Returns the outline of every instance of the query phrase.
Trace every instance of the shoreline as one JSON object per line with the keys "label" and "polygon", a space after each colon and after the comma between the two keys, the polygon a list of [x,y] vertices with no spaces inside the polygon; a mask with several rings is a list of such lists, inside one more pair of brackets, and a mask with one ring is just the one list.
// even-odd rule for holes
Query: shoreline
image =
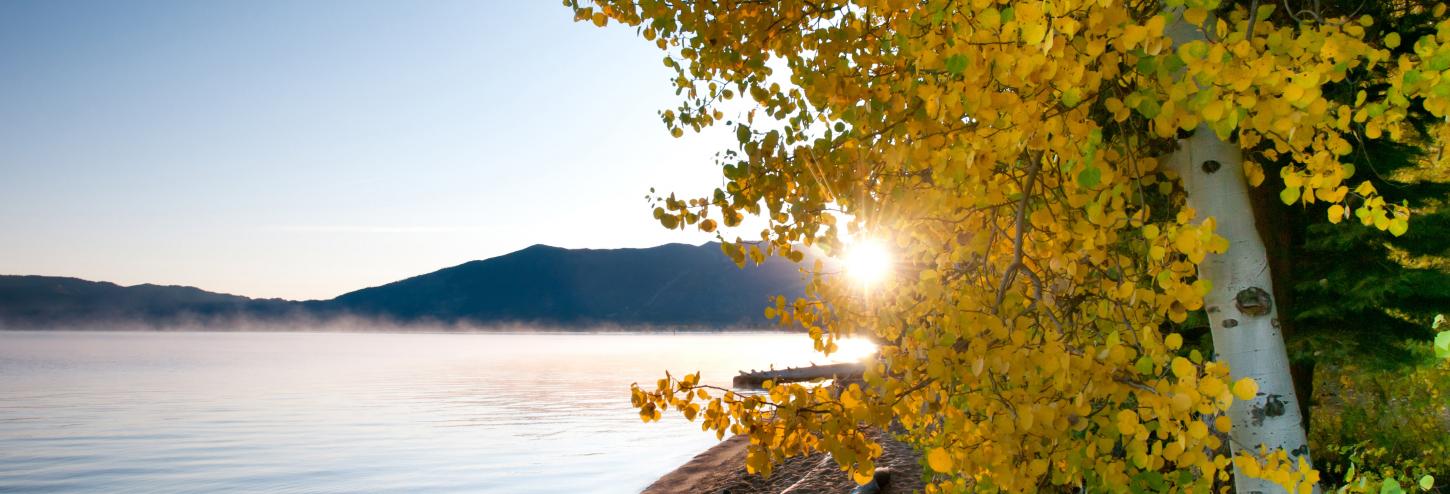
{"label": "shoreline", "polygon": [[691,487],[720,484],[728,477],[744,472],[744,461],[748,438],[743,435],[737,435],[721,441],[695,456],[675,469],[662,476],[644,489],[640,494],[665,494],[695,492],[700,492]]}
{"label": "shoreline", "polygon": [[[738,435],[719,442],[658,479],[643,490],[641,494],[760,494],[822,492],[848,493],[858,486],[825,452],[787,459],[776,467],[769,478],[748,474],[744,467],[748,436]],[[891,481],[878,492],[884,493],[906,493],[919,492],[924,488],[919,454],[908,445],[873,430],[872,435],[883,446],[883,456],[877,460],[878,468],[891,468]]]}

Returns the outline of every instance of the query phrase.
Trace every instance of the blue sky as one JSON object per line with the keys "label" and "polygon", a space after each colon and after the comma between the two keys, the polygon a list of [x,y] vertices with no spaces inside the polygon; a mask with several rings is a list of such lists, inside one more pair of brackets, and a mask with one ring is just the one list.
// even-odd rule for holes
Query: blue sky
{"label": "blue sky", "polygon": [[660,51],[621,25],[602,29],[578,22],[557,1],[126,1],[0,1],[0,274],[64,275],[121,283],[179,284],[257,297],[324,298],[540,243],[569,247],[609,248],[706,241],[709,236],[666,231],[651,219],[644,196],[650,189],[702,193],[720,184],[713,156],[733,141],[726,131],[671,139],[656,114],[676,101]]}

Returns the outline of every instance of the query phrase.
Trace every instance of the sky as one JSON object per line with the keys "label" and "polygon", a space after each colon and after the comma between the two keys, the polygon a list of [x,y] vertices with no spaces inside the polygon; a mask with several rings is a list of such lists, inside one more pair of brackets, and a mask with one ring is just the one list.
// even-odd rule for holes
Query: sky
{"label": "sky", "polygon": [[625,26],[577,23],[557,0],[304,1],[134,1],[8,0],[0,3],[0,273],[69,276],[128,285],[153,282],[265,298],[322,299],[542,243],[569,248],[620,248],[710,241],[710,235],[663,230],[652,218],[645,197],[651,187],[698,196],[721,184],[714,156],[734,141],[724,129],[672,139],[657,114],[677,101],[661,52]]}

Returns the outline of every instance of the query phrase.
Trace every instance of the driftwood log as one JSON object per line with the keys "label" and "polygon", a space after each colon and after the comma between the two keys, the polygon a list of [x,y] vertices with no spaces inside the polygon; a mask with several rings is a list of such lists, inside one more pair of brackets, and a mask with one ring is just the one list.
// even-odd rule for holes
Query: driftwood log
{"label": "driftwood log", "polygon": [[733,386],[737,388],[759,388],[767,380],[777,383],[811,381],[819,379],[848,380],[856,380],[861,378],[864,372],[864,365],[859,363],[842,363],[838,364],[818,365],[781,369],[743,371],[733,379]]}

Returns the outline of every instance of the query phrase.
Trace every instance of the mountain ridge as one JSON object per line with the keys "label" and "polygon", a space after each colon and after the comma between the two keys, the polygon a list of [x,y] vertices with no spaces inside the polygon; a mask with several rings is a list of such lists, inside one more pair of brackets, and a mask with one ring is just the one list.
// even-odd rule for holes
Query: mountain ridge
{"label": "mountain ridge", "polygon": [[196,287],[145,283],[129,286],[70,277],[27,275],[0,275],[0,329],[45,329],[111,327],[224,329],[230,326],[316,325],[339,321],[373,321],[402,326],[439,325],[459,327],[524,326],[571,328],[600,326],[633,327],[714,328],[769,327],[761,312],[772,295],[799,296],[805,289],[797,264],[774,258],[761,265],[738,268],[722,253],[717,242],[700,245],[673,243],[648,248],[572,249],[536,244],[501,256],[470,261],[388,283],[347,292],[332,299],[299,301],[255,298],[207,291]]}

